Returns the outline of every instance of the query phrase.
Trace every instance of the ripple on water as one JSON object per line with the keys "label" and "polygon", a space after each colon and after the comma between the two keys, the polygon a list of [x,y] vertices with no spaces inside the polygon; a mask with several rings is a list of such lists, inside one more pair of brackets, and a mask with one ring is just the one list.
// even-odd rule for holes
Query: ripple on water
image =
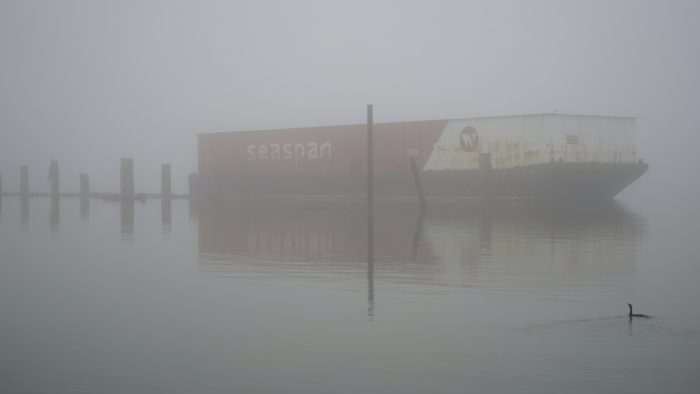
{"label": "ripple on water", "polygon": [[681,392],[690,392],[700,384],[696,368],[700,363],[700,327],[670,327],[671,323],[659,318],[629,320],[627,315],[601,318],[556,321],[538,325],[531,325],[514,330],[515,334],[509,337],[511,351],[500,360],[504,367],[524,377],[546,381],[559,381],[579,384],[581,391],[598,391],[601,385],[625,387],[624,391],[649,391],[674,388]]}

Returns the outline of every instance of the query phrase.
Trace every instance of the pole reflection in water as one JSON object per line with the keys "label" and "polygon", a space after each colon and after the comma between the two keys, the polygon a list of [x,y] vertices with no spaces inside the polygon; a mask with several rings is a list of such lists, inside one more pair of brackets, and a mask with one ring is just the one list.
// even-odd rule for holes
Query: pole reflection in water
{"label": "pole reflection in water", "polygon": [[120,201],[120,212],[121,234],[122,240],[129,241],[133,240],[134,226],[134,201],[131,199],[124,199]]}
{"label": "pole reflection in water", "polygon": [[415,261],[417,254],[420,239],[422,235],[423,223],[425,216],[425,212],[428,206],[422,203],[419,207],[419,213],[415,228],[413,240],[411,246],[411,258]]}
{"label": "pole reflection in water", "polygon": [[56,233],[58,231],[60,222],[60,199],[57,197],[51,197],[50,210],[49,215],[50,229],[52,233]]}
{"label": "pole reflection in water", "polygon": [[21,224],[26,225],[28,221],[29,217],[29,199],[27,196],[23,196],[20,198],[20,202],[21,206],[20,208]]}
{"label": "pole reflection in water", "polygon": [[202,203],[195,197],[191,196],[188,200],[188,213],[189,221],[191,222],[195,222],[198,216],[197,208]]}
{"label": "pole reflection in water", "polygon": [[370,202],[368,209],[368,217],[367,221],[368,225],[367,262],[368,262],[367,273],[368,303],[368,308],[367,313],[370,320],[374,319],[375,309],[374,277],[374,222],[372,206],[372,202]]}
{"label": "pole reflection in water", "polygon": [[480,255],[490,255],[492,250],[492,234],[493,230],[492,226],[493,222],[492,220],[492,216],[487,210],[486,213],[481,215],[479,222]]}
{"label": "pole reflection in water", "polygon": [[172,200],[169,198],[163,198],[161,201],[161,228],[163,233],[170,233],[172,229]]}
{"label": "pole reflection in water", "polygon": [[90,209],[90,198],[88,197],[81,196],[80,199],[80,215],[81,219],[86,219],[89,217]]}
{"label": "pole reflection in water", "polygon": [[[416,204],[375,202],[373,222],[369,222],[365,210],[340,206],[320,209],[220,202],[202,202],[199,206],[199,252],[201,273],[238,277],[270,277],[308,280],[355,281],[362,275],[367,289],[368,313],[371,319],[374,312],[376,276],[380,271],[382,283],[403,286],[433,286],[484,287],[494,291],[544,289],[566,292],[597,279],[615,280],[630,277],[634,272],[636,239],[644,228],[644,223],[615,203],[590,210],[554,211],[525,205],[469,203],[451,204],[434,204],[422,211]],[[372,243],[367,235],[371,230],[375,236]]]}

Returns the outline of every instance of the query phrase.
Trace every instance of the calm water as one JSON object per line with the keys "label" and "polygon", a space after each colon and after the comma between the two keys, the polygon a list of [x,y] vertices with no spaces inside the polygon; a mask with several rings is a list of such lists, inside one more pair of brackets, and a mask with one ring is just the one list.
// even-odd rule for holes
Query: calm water
{"label": "calm water", "polygon": [[[19,199],[5,197],[0,210],[0,390],[4,393],[447,393],[607,393],[700,392],[700,224],[700,213],[672,203],[651,212],[645,204],[609,206],[577,212],[513,206],[434,205],[422,214],[412,203],[376,207],[374,249],[368,260],[366,212],[360,207],[336,206],[259,207],[239,203],[190,205],[188,201],[176,200],[169,206],[155,200],[130,205],[94,200],[87,206],[69,197],[54,205],[46,198],[33,198],[23,207]],[[626,317],[628,302],[654,319],[629,321]]]}

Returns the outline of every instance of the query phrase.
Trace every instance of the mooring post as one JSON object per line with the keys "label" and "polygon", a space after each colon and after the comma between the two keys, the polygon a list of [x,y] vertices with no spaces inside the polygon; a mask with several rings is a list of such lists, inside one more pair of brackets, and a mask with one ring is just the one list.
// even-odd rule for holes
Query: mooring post
{"label": "mooring post", "polygon": [[60,187],[60,179],[59,166],[57,160],[51,160],[49,171],[48,179],[50,183],[51,195],[52,199],[56,199],[59,197]]}
{"label": "mooring post", "polygon": [[20,194],[22,198],[28,198],[29,196],[29,175],[28,166],[26,165],[21,165],[20,170]]}
{"label": "mooring post", "polygon": [[122,158],[121,161],[120,182],[121,180],[120,189],[120,195],[122,200],[133,200],[135,195],[134,188],[134,177],[133,158]]}
{"label": "mooring post", "polygon": [[161,164],[161,198],[166,199],[170,199],[172,194],[171,179],[171,164]]}
{"label": "mooring post", "polygon": [[90,190],[89,179],[88,175],[84,173],[80,174],[80,198],[83,199],[88,199],[90,194]]}
{"label": "mooring post", "polygon": [[487,198],[491,197],[492,187],[491,172],[492,168],[491,153],[480,153],[479,158],[480,188],[479,186],[480,194],[480,198]]}
{"label": "mooring post", "polygon": [[90,191],[89,178],[87,174],[83,173],[84,174],[80,174],[80,212],[81,218],[85,218],[89,215],[90,195]]}
{"label": "mooring post", "polygon": [[415,184],[416,184],[417,191],[419,195],[421,208],[426,207],[426,202],[421,184],[419,175],[416,162],[415,157],[411,157],[410,160],[411,168]]}

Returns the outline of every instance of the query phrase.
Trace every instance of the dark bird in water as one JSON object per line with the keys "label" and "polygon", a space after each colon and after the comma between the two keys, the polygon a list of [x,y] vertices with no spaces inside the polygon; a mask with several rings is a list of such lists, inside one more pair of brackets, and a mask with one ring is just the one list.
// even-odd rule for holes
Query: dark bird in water
{"label": "dark bird in water", "polygon": [[633,313],[633,308],[631,304],[629,303],[628,302],[629,311],[629,315],[628,315],[630,319],[635,317],[638,318],[651,318],[651,316],[643,314],[637,314]]}

